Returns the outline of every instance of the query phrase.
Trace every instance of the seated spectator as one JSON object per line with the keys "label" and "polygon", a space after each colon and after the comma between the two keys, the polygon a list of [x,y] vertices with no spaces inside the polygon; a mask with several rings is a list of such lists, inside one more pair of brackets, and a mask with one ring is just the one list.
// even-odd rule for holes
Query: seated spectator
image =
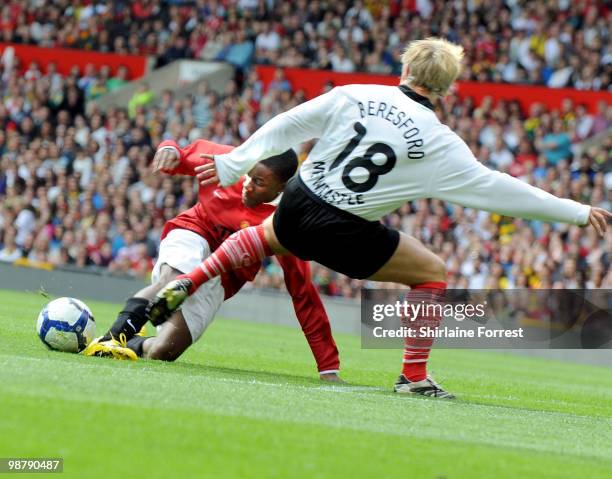
{"label": "seated spectator", "polygon": [[245,71],[251,64],[254,52],[253,42],[248,39],[243,31],[239,31],[236,35],[235,39],[231,45],[225,57],[225,61],[233,65],[241,71]]}
{"label": "seated spectator", "polygon": [[89,84],[88,88],[86,90],[86,98],[89,102],[89,100],[94,100],[108,93],[107,85],[106,81],[102,78],[96,78],[93,82]]}
{"label": "seated spectator", "polygon": [[22,252],[15,242],[16,236],[15,230],[12,228],[8,228],[5,232],[2,245],[0,249],[0,261],[12,263],[22,257]]}
{"label": "seated spectator", "polygon": [[292,88],[291,84],[286,78],[284,70],[281,68],[277,68],[274,73],[274,78],[270,83],[268,87],[268,91],[272,91],[291,92]]}
{"label": "seated spectator", "polygon": [[120,65],[117,69],[115,76],[109,78],[106,82],[106,87],[109,92],[112,92],[124,86],[128,81],[128,68],[124,65]]}
{"label": "seated spectator", "polygon": [[593,125],[591,131],[591,135],[596,135],[601,133],[612,127],[612,105],[608,105],[605,100],[600,100],[597,105],[597,111],[593,119]]}
{"label": "seated spectator", "polygon": [[255,45],[256,49],[264,51],[263,55],[272,50],[278,50],[280,47],[280,37],[275,28],[275,24],[270,21],[266,22],[263,22],[263,29],[257,36],[255,41]]}
{"label": "seated spectator", "polygon": [[138,88],[131,98],[128,103],[128,112],[129,118],[133,119],[136,115],[136,111],[137,107],[144,106],[149,104],[153,102],[155,98],[155,94],[149,87],[148,83],[144,82],[138,86]]}
{"label": "seated spectator", "polygon": [[561,159],[569,159],[571,156],[571,138],[565,130],[562,119],[556,119],[553,124],[553,131],[545,135],[542,139],[539,146],[543,150],[549,164],[555,166]]}
{"label": "seated spectator", "polygon": [[497,136],[494,147],[490,154],[490,161],[495,168],[503,171],[507,171],[507,170],[514,161],[514,157],[510,151],[506,147],[501,136]]}
{"label": "seated spectator", "polygon": [[349,73],[355,71],[355,65],[351,59],[347,57],[344,48],[339,43],[334,49],[333,53],[330,54],[330,61],[332,66],[332,70],[338,72],[347,72]]}

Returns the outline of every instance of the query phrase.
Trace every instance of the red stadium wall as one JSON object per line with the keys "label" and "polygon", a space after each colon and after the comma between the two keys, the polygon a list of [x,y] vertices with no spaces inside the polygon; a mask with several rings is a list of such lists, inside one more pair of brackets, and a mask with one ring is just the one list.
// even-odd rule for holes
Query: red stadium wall
{"label": "red stadium wall", "polygon": [[[564,98],[570,98],[576,103],[585,103],[591,112],[595,111],[597,103],[602,99],[612,104],[612,94],[605,92],[586,91],[571,89],[553,89],[544,87],[493,83],[463,82],[458,82],[458,91],[461,96],[473,96],[477,104],[486,96],[491,96],[497,100],[503,99],[510,100],[517,99],[526,112],[530,105],[537,102],[545,104],[549,109],[559,109]],[[320,94],[326,82],[331,81],[335,86],[355,83],[361,84],[370,83],[393,85],[398,85],[398,76],[364,74],[360,73],[341,73],[319,70],[285,68],[285,75],[295,89],[304,89],[307,97],[311,98]],[[260,77],[266,86],[272,81],[276,67],[268,66],[258,66],[257,70]]]}
{"label": "red stadium wall", "polygon": [[57,66],[58,72],[62,74],[67,74],[74,65],[78,65],[82,72],[84,67],[90,63],[95,65],[97,70],[104,65],[109,65],[114,75],[119,65],[125,65],[128,69],[130,79],[140,78],[147,73],[147,56],[122,55],[87,51],[83,50],[59,48],[45,48],[27,45],[0,43],[0,56],[7,47],[12,46],[15,50],[16,57],[20,60],[22,68],[26,69],[32,61],[36,61],[40,65],[43,72],[48,64],[54,62]]}

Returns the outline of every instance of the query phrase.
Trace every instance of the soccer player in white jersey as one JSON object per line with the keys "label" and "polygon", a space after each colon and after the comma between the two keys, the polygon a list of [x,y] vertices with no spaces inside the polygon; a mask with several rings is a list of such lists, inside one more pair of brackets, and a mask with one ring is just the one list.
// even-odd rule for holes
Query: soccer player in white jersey
{"label": "soccer player in white jersey", "polygon": [[[268,255],[289,252],[304,260],[313,260],[350,277],[405,284],[411,287],[408,300],[435,301],[444,294],[446,273],[444,262],[414,238],[384,226],[378,220],[405,202],[423,198],[436,198],[465,206],[517,217],[592,226],[603,235],[610,213],[602,209],[559,198],[508,175],[490,169],[479,163],[460,137],[439,121],[430,102],[445,96],[460,73],[463,49],[442,39],[430,38],[410,43],[402,57],[403,68],[399,86],[365,85],[342,86],[279,115],[264,125],[243,144],[227,154],[210,156],[215,161],[201,167],[199,177],[203,184],[219,182],[223,186],[233,184],[260,159],[281,153],[293,145],[316,138],[317,142],[295,178],[289,182],[277,211],[261,225],[244,229],[231,236],[200,267],[170,283],[160,292],[151,309],[151,315],[168,314],[203,283],[227,270],[241,268]],[[445,398],[454,397],[429,377],[425,368],[433,341],[406,339],[402,372],[393,389],[397,392]]]}

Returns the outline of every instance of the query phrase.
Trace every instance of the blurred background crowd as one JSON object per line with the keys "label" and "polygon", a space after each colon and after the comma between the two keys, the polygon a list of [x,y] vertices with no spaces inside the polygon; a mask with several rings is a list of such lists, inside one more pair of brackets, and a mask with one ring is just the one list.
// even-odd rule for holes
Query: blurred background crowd
{"label": "blurred background crowd", "polygon": [[400,54],[408,41],[429,36],[443,36],[465,47],[467,58],[463,79],[535,84],[593,90],[609,89],[612,72],[611,10],[605,1],[581,0],[528,1],[522,0],[376,0],[334,1],[312,0],[279,1],[271,0],[108,0],[5,0],[0,11],[0,40],[54,47],[68,47],[118,53],[156,56],[158,67],[181,58],[227,61],[242,69],[248,69],[253,62],[290,67],[308,67],[345,72],[361,72],[400,74]]}
{"label": "blurred background crowd", "polygon": [[[465,1],[404,0],[351,2],[247,0],[145,1],[7,0],[0,9],[0,39],[7,41],[156,56],[158,67],[182,58],[228,61],[238,68],[237,80],[229,82],[220,95],[201,82],[196,94],[178,101],[168,89],[156,101],[144,85],[125,107],[102,111],[86,102],[123,86],[127,80],[127,70],[89,67],[61,76],[53,64],[42,70],[34,61],[20,74],[19,58],[2,58],[0,73],[0,261],[20,261],[97,269],[146,278],[153,266],[164,222],[195,203],[197,197],[193,179],[152,175],[149,166],[158,142],[171,138],[183,145],[202,137],[222,144],[239,144],[270,118],[306,100],[304,92],[294,89],[279,67],[271,84],[266,88],[251,65],[258,63],[334,70],[398,74],[400,51],[410,39],[439,34],[463,45],[468,53],[463,79],[540,84],[610,91],[612,12],[602,2],[561,0],[545,2],[511,0]],[[419,238],[447,262],[449,287],[490,288],[611,287],[612,231],[602,240],[591,229],[512,219],[429,200],[409,203],[384,219],[384,223]],[[610,209],[612,197],[611,137],[585,149],[580,144],[612,127],[612,106],[602,101],[594,113],[568,99],[559,110],[547,111],[540,103],[523,112],[518,102],[495,102],[487,96],[477,105],[472,98],[452,95],[436,107],[439,117],[464,139],[481,162],[560,196]],[[365,284],[313,264],[313,278],[323,294],[355,298]],[[283,288],[282,270],[272,259],[253,283],[258,287]]]}

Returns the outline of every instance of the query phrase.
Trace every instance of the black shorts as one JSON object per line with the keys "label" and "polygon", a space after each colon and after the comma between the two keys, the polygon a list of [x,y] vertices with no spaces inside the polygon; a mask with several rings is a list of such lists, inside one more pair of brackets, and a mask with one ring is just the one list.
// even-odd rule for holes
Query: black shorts
{"label": "black shorts", "polygon": [[391,257],[397,248],[400,236],[398,231],[388,228],[377,221],[369,221],[331,205],[318,198],[297,175],[289,181],[274,216],[274,229],[279,242],[294,255],[304,260],[313,260],[331,269],[356,279],[368,278],[378,271]]}

